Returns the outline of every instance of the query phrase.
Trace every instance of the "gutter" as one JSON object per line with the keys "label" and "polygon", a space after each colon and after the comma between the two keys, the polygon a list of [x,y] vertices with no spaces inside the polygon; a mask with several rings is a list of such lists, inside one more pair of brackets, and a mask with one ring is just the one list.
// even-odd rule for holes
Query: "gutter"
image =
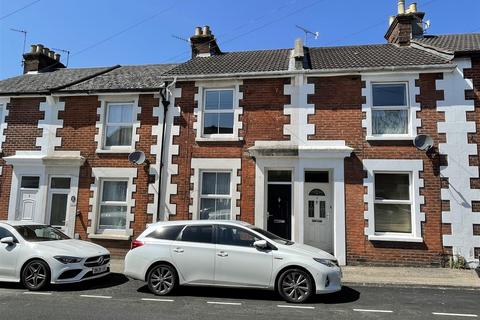
{"label": "gutter", "polygon": [[412,72],[427,71],[432,73],[437,72],[453,71],[456,67],[456,65],[451,63],[447,63],[443,64],[427,65],[403,66],[381,67],[352,68],[342,69],[332,69],[312,70],[308,69],[300,70],[290,70],[276,71],[256,72],[234,73],[203,74],[193,75],[167,75],[162,78],[166,79],[170,79],[174,77],[179,80],[192,80],[211,79],[240,78],[263,77],[270,77],[275,76],[284,77],[288,77],[296,75],[327,76],[352,75],[370,73]]}

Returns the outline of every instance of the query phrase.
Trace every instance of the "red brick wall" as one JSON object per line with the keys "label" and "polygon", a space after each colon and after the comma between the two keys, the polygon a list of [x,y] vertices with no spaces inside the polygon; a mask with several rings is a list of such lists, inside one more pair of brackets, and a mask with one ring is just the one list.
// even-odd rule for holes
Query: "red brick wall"
{"label": "red brick wall", "polygon": [[[309,103],[315,104],[315,114],[310,116],[308,122],[316,125],[315,132],[309,139],[316,140],[345,140],[347,145],[355,149],[352,156],[345,159],[345,185],[346,211],[347,263],[352,264],[361,263],[389,265],[405,264],[412,265],[423,265],[440,264],[442,257],[441,230],[440,185],[439,177],[434,174],[432,162],[424,153],[417,150],[411,143],[387,142],[368,143],[365,139],[366,133],[362,126],[362,114],[361,107],[364,100],[361,95],[363,84],[359,76],[345,76],[343,77],[317,78],[309,78],[309,83],[315,84],[315,93],[309,97]],[[426,221],[422,225],[424,240],[423,244],[376,242],[369,241],[364,234],[366,223],[364,219],[365,206],[363,196],[365,192],[363,184],[364,174],[363,170],[362,159],[422,159],[424,163],[424,171],[420,174],[424,181],[424,187],[420,192],[425,198],[425,204],[422,209],[426,216]],[[416,84],[420,89],[420,94],[417,98],[417,102],[421,103],[422,109],[416,116],[422,120],[422,126],[418,132],[431,135],[437,143],[443,141],[444,137],[439,137],[437,133],[436,122],[443,119],[443,115],[436,112],[436,101],[442,98],[442,93],[435,90],[435,80],[442,75],[435,74],[422,74]]]}
{"label": "red brick wall", "polygon": [[178,87],[182,89],[182,96],[176,100],[176,105],[181,107],[181,115],[175,119],[175,124],[180,126],[180,135],[173,138],[173,143],[179,146],[179,155],[172,158],[172,162],[178,165],[179,174],[172,177],[172,183],[177,184],[177,194],[171,197],[170,202],[176,205],[176,215],[169,218],[174,219],[191,219],[189,212],[189,205],[192,201],[190,197],[190,178],[192,174],[191,163],[192,158],[242,158],[241,180],[241,197],[240,201],[241,211],[240,219],[254,223],[255,165],[253,160],[247,153],[247,149],[255,144],[255,140],[289,140],[288,136],[283,136],[283,125],[290,122],[288,116],[283,115],[283,105],[289,103],[289,97],[283,95],[283,89],[285,84],[289,83],[289,79],[264,79],[260,80],[245,80],[241,88],[244,96],[239,105],[244,109],[240,120],[244,122],[240,135],[244,141],[232,142],[195,142],[196,134],[192,127],[195,121],[194,109],[197,105],[194,96],[198,89],[193,82],[185,82],[177,83]]}
{"label": "red brick wall", "polygon": [[2,158],[0,161],[2,167],[2,174],[0,177],[0,219],[7,219],[9,203],[12,172],[12,167],[5,164],[3,157],[15,155],[17,150],[28,151],[41,150],[36,145],[36,138],[42,136],[42,129],[38,129],[38,121],[44,118],[44,112],[39,110],[40,103],[45,101],[45,98],[11,98],[10,102],[7,106],[9,113],[5,120],[8,124],[7,128],[4,133],[6,139],[2,146]]}
{"label": "red brick wall", "polygon": [[[89,200],[92,195],[90,191],[90,185],[95,182],[92,173],[92,167],[135,167],[127,160],[127,154],[96,154],[97,144],[93,138],[97,132],[95,125],[98,118],[97,109],[100,103],[97,96],[78,96],[64,98],[65,104],[65,110],[59,113],[59,118],[64,120],[63,127],[57,131],[57,136],[62,137],[62,145],[56,150],[73,151],[80,151],[82,156],[86,159],[80,170],[79,188],[77,204],[78,215],[76,221],[75,233],[79,233],[81,239],[88,240],[86,231],[90,223],[88,219],[88,213],[90,209]],[[135,148],[144,151],[150,163],[155,163],[155,158],[150,153],[150,146],[156,143],[156,138],[151,135],[153,125],[157,124],[158,119],[153,116],[153,107],[159,105],[159,100],[151,95],[140,95],[139,104],[141,111],[139,118],[142,126],[136,131],[141,137]],[[145,229],[146,223],[152,222],[152,216],[147,214],[147,203],[153,201],[153,197],[148,195],[148,173],[143,166],[137,166],[137,178],[133,180],[136,185],[136,191],[133,196],[137,203],[133,209],[135,219],[131,226],[134,230],[134,239]],[[130,245],[130,241],[108,240],[92,240],[109,248],[114,255],[123,255]]]}

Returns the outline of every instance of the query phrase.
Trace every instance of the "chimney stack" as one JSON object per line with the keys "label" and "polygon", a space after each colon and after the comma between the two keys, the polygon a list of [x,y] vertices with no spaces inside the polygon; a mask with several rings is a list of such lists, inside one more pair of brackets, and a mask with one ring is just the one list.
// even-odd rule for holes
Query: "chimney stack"
{"label": "chimney stack", "polygon": [[389,22],[389,28],[385,34],[385,38],[388,42],[402,46],[406,46],[410,45],[410,41],[415,38],[423,37],[424,32],[423,27],[423,19],[426,13],[422,12],[417,12],[417,4],[413,3],[409,5],[407,10],[405,10],[405,0],[398,0],[398,16],[390,17]]}
{"label": "chimney stack", "polygon": [[205,25],[207,26],[201,27],[196,27],[194,34],[190,39],[192,54],[192,58],[199,56],[209,56],[221,54],[221,51],[218,45],[214,36],[211,31],[209,26]]}
{"label": "chimney stack", "polygon": [[305,56],[304,49],[303,41],[301,38],[297,38],[295,41],[293,52],[294,64],[294,69],[297,70],[303,70],[304,68],[304,60]]}
{"label": "chimney stack", "polygon": [[60,54],[56,53],[48,48],[41,44],[31,45],[31,52],[23,54],[24,62],[24,74],[30,72],[34,72],[49,71],[53,69],[64,68],[66,67],[60,61]]}

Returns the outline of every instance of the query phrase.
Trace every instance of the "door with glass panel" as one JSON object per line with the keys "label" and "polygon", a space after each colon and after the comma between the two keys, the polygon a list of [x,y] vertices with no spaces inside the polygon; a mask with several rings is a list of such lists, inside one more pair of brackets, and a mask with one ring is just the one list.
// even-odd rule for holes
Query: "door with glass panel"
{"label": "door with glass panel", "polygon": [[333,252],[333,239],[332,235],[333,227],[333,218],[331,212],[331,208],[328,189],[329,185],[327,184],[315,183],[305,183],[304,187],[305,195],[304,228],[304,242],[309,245],[319,248],[328,252]]}
{"label": "door with glass panel", "polygon": [[28,221],[41,222],[37,216],[39,214],[39,210],[37,208],[38,197],[40,180],[40,176],[22,176],[20,179],[20,184],[18,200],[15,218],[17,220]]}
{"label": "door with glass panel", "polygon": [[[48,197],[47,218],[47,223],[62,230],[64,233],[73,233],[68,230],[70,223],[74,224],[74,214],[72,219],[69,216],[69,203],[71,200],[71,177],[58,177],[54,176],[50,177]],[[73,234],[68,235],[73,236]]]}

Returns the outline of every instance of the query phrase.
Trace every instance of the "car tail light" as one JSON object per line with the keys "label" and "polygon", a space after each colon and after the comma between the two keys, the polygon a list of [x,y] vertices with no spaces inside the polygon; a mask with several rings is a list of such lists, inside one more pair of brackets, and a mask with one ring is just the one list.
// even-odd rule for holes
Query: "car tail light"
{"label": "car tail light", "polygon": [[143,242],[139,240],[133,240],[131,244],[131,249],[133,249],[144,245],[144,242]]}

